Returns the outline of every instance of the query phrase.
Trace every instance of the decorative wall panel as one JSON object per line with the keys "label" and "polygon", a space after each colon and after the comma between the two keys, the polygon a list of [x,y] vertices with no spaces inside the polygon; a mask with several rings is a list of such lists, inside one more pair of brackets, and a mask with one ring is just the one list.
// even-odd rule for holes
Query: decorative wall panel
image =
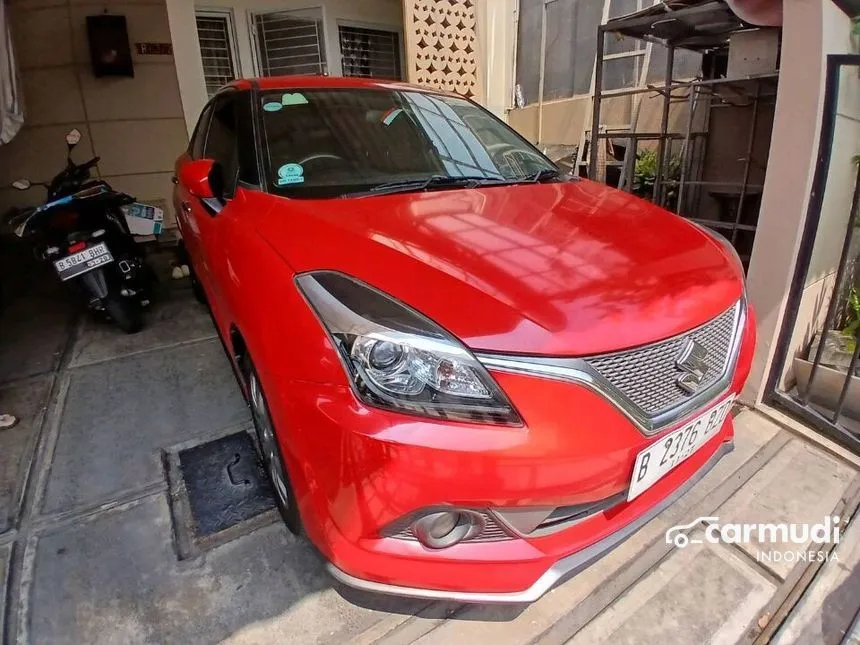
{"label": "decorative wall panel", "polygon": [[410,82],[445,90],[452,91],[479,101],[484,98],[480,79],[478,41],[476,33],[476,0],[404,0],[404,25],[407,43],[407,75]]}

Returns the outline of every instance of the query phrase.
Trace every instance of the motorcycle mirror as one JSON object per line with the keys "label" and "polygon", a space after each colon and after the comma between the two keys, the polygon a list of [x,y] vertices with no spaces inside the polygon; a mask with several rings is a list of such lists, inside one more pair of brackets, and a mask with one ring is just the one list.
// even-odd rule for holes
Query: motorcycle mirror
{"label": "motorcycle mirror", "polygon": [[29,179],[24,178],[20,178],[12,182],[12,187],[18,190],[26,190],[30,188],[32,184]]}
{"label": "motorcycle mirror", "polygon": [[67,133],[65,137],[66,142],[70,150],[72,148],[80,142],[82,136],[80,131],[76,127]]}

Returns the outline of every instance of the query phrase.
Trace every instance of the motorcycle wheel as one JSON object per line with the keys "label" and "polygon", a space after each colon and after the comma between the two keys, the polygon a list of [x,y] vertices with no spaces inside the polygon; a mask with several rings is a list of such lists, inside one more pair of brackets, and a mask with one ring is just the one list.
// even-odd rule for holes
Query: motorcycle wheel
{"label": "motorcycle wheel", "polygon": [[139,307],[133,302],[125,298],[113,296],[110,296],[104,300],[104,307],[106,312],[122,331],[128,334],[133,334],[139,332],[143,326],[143,316]]}

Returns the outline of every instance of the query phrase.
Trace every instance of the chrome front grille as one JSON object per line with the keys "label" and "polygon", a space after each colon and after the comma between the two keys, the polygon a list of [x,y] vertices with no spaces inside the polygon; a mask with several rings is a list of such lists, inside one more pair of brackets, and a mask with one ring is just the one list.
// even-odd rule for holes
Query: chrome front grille
{"label": "chrome front grille", "polygon": [[705,391],[724,375],[729,366],[738,319],[738,310],[742,305],[740,301],[708,323],[696,329],[664,341],[627,351],[588,357],[584,361],[648,417],[654,417],[693,398],[678,386],[677,379],[683,373],[676,367],[676,362],[688,340],[693,339],[707,350],[706,362],[709,368],[698,387],[699,392]]}

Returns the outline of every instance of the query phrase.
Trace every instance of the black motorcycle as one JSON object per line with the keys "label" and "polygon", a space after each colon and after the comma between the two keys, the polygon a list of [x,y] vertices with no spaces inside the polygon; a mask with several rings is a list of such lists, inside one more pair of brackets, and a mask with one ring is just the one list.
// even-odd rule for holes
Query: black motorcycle
{"label": "black motorcycle", "polygon": [[33,184],[28,179],[17,179],[11,186],[25,191],[35,184],[47,187],[48,196],[44,204],[15,213],[10,219],[16,235],[29,241],[40,259],[51,261],[61,281],[75,283],[91,310],[112,319],[125,333],[135,333],[143,327],[142,309],[149,305],[153,273],[146,263],[143,250],[134,240],[122,211],[123,207],[136,201],[133,197],[115,190],[105,181],[90,179],[90,171],[99,161],[98,156],[78,166],[71,160],[71,151],[81,138],[80,132],[76,129],[67,133],[68,156],[66,168],[48,183]]}

